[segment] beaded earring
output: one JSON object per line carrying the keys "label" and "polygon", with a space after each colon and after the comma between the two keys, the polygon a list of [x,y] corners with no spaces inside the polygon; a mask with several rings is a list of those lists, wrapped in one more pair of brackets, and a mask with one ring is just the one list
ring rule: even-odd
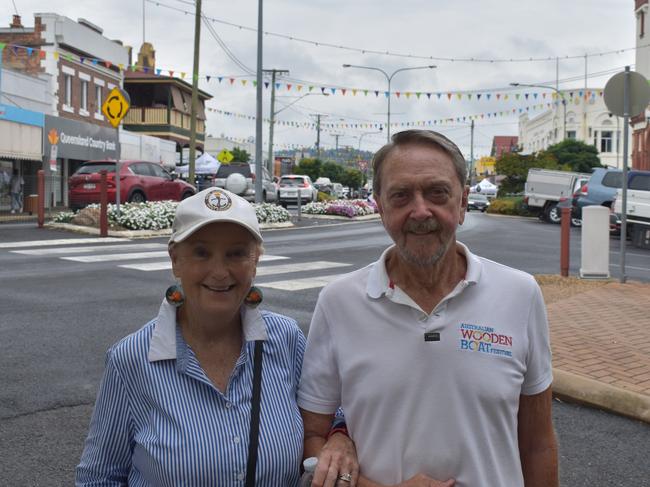
{"label": "beaded earring", "polygon": [[165,295],[167,302],[173,306],[178,307],[182,306],[184,302],[185,298],[182,287],[180,283],[176,283],[167,289]]}
{"label": "beaded earring", "polygon": [[252,286],[249,291],[244,301],[248,306],[255,307],[261,303],[263,299],[263,295],[262,290],[255,286]]}

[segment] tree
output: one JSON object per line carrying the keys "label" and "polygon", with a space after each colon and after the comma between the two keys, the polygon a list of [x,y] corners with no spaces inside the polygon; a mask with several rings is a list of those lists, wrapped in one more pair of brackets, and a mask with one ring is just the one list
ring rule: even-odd
{"label": "tree", "polygon": [[356,169],[350,169],[345,169],[339,182],[345,186],[347,186],[352,189],[359,189],[363,183],[364,176],[362,172]]}
{"label": "tree", "polygon": [[550,169],[555,170],[559,169],[557,161],[554,156],[547,153],[542,153],[530,155],[524,155],[517,153],[504,153],[496,162],[496,170],[497,174],[505,176],[505,179],[501,182],[499,190],[499,196],[503,196],[507,194],[523,192],[529,169],[534,168]]}
{"label": "tree", "polygon": [[233,158],[232,162],[239,162],[248,163],[250,160],[250,155],[246,150],[236,147],[229,151],[233,154]]}
{"label": "tree", "polygon": [[541,153],[547,153],[555,158],[560,166],[566,166],[569,170],[577,172],[590,173],[594,168],[602,166],[598,157],[598,152],[595,146],[573,139],[567,139],[559,143],[553,145]]}
{"label": "tree", "polygon": [[321,174],[322,160],[315,158],[305,158],[300,161],[300,163],[294,167],[294,174],[300,174],[309,176],[313,180],[311,181],[316,181]]}
{"label": "tree", "polygon": [[343,175],[345,169],[342,165],[329,161],[323,164],[320,172],[320,176],[329,178],[333,182],[341,182],[340,180]]}

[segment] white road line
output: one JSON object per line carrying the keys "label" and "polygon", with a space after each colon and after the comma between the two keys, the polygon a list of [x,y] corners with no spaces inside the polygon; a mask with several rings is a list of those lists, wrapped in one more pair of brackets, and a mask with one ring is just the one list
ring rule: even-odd
{"label": "white road line", "polygon": [[85,253],[98,252],[98,251],[129,250],[166,249],[168,245],[156,243],[145,243],[141,244],[129,244],[115,245],[97,246],[75,247],[51,248],[44,248],[24,250],[13,250],[9,252],[26,255],[59,255]]}
{"label": "white road line", "polygon": [[0,248],[19,248],[38,247],[62,245],[78,244],[99,243],[124,242],[130,242],[130,239],[109,237],[103,238],[89,238],[69,239],[47,240],[41,240],[17,242],[4,242],[0,243]]}
{"label": "white road line", "polygon": [[293,279],[281,281],[277,281],[268,283],[259,283],[258,286],[264,288],[269,288],[287,291],[295,291],[323,287],[341,275],[331,275],[329,276],[322,276],[313,278],[297,279]]}
{"label": "white road line", "polygon": [[[144,263],[135,264],[119,265],[119,267],[129,269],[149,272],[150,271],[168,270],[171,269],[171,263],[168,258],[167,260],[163,261]],[[264,262],[279,260],[283,260],[288,259],[288,257],[280,256],[267,255],[263,255],[259,261]]]}
{"label": "white road line", "polygon": [[89,263],[115,261],[132,260],[152,258],[168,257],[168,252],[165,250],[163,251],[140,252],[134,253],[123,253],[86,256],[72,257],[61,257],[61,259],[71,261]]}
{"label": "white road line", "polygon": [[323,261],[312,261],[314,262],[295,263],[291,264],[267,266],[262,266],[258,267],[256,274],[257,277],[296,272],[316,270],[329,269],[344,267],[352,265],[353,264]]}
{"label": "white road line", "polygon": [[[637,267],[628,265],[626,263],[625,267],[626,269],[630,269],[646,271],[650,271],[650,268]],[[620,265],[616,264],[610,264],[610,267],[620,267]]]}

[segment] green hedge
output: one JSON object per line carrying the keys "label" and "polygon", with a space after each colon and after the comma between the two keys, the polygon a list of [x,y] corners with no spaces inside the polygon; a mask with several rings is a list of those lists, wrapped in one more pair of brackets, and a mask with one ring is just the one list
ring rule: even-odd
{"label": "green hedge", "polygon": [[506,197],[494,199],[490,201],[490,205],[487,210],[487,213],[508,215],[525,216],[532,216],[532,213],[526,210],[524,205],[522,195],[517,197]]}

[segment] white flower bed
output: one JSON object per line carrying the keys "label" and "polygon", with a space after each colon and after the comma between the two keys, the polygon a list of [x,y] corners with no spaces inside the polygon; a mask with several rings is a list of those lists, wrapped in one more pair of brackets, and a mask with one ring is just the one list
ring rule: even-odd
{"label": "white flower bed", "polygon": [[290,220],[290,214],[287,209],[277,205],[268,203],[254,203],[253,205],[255,209],[257,218],[260,223],[278,223],[285,222]]}
{"label": "white flower bed", "polygon": [[[120,205],[120,214],[118,218],[115,204],[108,204],[108,218],[109,224],[116,225],[132,230],[158,230],[171,228],[173,222],[178,201],[157,201],[156,202],[134,203],[125,203]],[[277,205],[263,203],[261,204],[253,204],[259,223],[273,223],[290,221],[290,214],[286,209]],[[55,222],[64,223],[70,222],[75,214],[70,212],[59,213],[54,219]],[[87,208],[99,208],[99,204],[92,204]]]}
{"label": "white flower bed", "polygon": [[374,202],[370,202],[365,200],[358,199],[356,200],[335,200],[324,202],[317,202],[306,204],[301,211],[307,214],[324,215],[334,215],[343,216],[351,218],[357,216],[369,215],[378,212]]}

